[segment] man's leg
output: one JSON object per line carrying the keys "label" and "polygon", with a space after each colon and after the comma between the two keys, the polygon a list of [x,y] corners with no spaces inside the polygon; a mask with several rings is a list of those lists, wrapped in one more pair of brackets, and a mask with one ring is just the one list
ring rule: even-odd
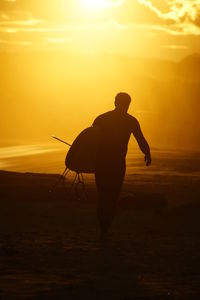
{"label": "man's leg", "polygon": [[121,172],[109,174],[109,176],[106,176],[106,173],[102,174],[97,172],[95,177],[97,186],[98,195],[98,199],[97,214],[99,222],[101,233],[103,235],[107,235],[111,224],[112,224],[114,218],[116,213],[117,203],[120,193],[124,177],[124,173],[120,170]]}
{"label": "man's leg", "polygon": [[101,193],[101,195],[99,195],[97,211],[97,214],[101,231],[102,234],[107,234],[111,224],[112,224],[116,212],[116,208],[118,196],[114,196],[110,194],[105,194]]}

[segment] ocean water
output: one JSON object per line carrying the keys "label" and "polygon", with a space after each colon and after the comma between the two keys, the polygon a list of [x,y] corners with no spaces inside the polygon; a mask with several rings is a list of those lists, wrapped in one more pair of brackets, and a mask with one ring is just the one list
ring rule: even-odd
{"label": "ocean water", "polygon": [[[65,167],[64,161],[69,148],[62,144],[58,146],[54,144],[38,144],[32,145],[21,145],[5,147],[0,147],[0,170],[4,170],[22,172],[51,173],[62,173]],[[144,162],[144,155],[136,148],[130,146],[127,157],[127,175],[130,176],[136,174],[150,176],[154,175],[173,176],[181,176],[200,177],[200,152],[195,152],[178,150],[156,149],[152,149],[152,165],[147,168]]]}

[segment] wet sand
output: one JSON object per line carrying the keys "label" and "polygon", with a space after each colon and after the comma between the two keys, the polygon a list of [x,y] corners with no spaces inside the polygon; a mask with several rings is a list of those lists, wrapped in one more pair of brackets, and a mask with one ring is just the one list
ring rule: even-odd
{"label": "wet sand", "polygon": [[111,242],[99,242],[99,233],[96,215],[96,194],[94,182],[86,179],[88,199],[76,199],[73,193],[69,193],[69,187],[70,183],[58,186],[52,194],[48,192],[57,179],[57,175],[6,172],[0,171],[0,218],[1,222],[0,231],[0,299],[70,299],[117,299],[121,300],[146,299],[178,299],[185,300],[200,299],[200,220],[199,216],[200,201],[199,177],[160,175],[131,175],[126,178],[116,218],[111,230],[113,234]]}

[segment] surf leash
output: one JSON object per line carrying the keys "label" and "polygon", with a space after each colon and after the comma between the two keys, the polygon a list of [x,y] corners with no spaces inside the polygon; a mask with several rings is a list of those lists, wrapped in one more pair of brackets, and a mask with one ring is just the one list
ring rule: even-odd
{"label": "surf leash", "polygon": [[71,146],[72,145],[67,142],[55,136],[52,136],[52,138],[53,138],[71,147]]}

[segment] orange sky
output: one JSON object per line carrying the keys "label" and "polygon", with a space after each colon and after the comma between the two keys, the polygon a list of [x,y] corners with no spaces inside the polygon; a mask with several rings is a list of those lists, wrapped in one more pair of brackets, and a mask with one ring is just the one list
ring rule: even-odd
{"label": "orange sky", "polygon": [[178,60],[191,53],[200,51],[200,0],[85,0],[0,0],[0,47],[1,51],[12,51],[21,50],[25,51],[34,50],[66,50],[71,52],[92,53],[98,52],[121,54],[131,56],[139,56],[165,58]]}
{"label": "orange sky", "polygon": [[1,68],[0,95],[0,116],[1,140],[4,144],[39,140],[48,142],[53,134],[72,141],[81,130],[91,125],[96,116],[106,111],[114,108],[114,97],[118,92],[123,91],[129,92],[133,100],[129,112],[137,117],[150,144],[157,147],[183,147],[193,149],[200,149],[199,135],[200,131],[199,123],[200,67],[200,55],[190,55],[200,51],[200,0],[63,0],[0,0],[0,64]]}

